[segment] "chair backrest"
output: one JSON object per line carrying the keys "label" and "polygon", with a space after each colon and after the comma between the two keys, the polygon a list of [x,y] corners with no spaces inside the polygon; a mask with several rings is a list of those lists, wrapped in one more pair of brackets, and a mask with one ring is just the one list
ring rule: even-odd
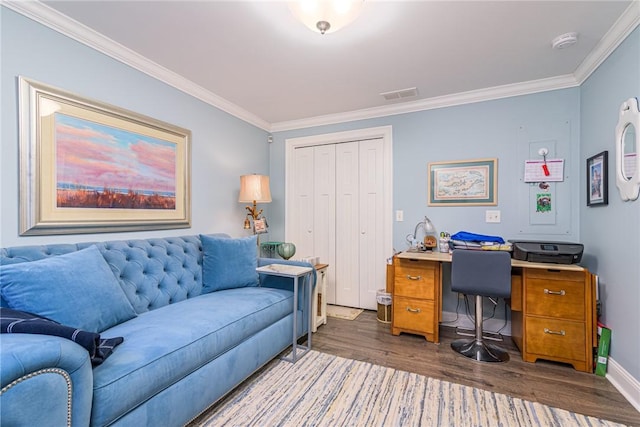
{"label": "chair backrest", "polygon": [[452,256],[452,265],[451,282],[453,291],[474,295],[502,297],[509,297],[511,292],[511,257],[509,253],[504,251],[460,250],[454,250]]}

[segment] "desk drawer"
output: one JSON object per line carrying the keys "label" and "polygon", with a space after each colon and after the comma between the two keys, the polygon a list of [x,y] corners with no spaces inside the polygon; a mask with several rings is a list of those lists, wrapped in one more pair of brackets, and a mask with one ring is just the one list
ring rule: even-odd
{"label": "desk drawer", "polygon": [[415,261],[400,259],[395,266],[394,295],[428,299],[432,300],[435,298],[436,274],[437,263]]}
{"label": "desk drawer", "polygon": [[565,321],[554,319],[527,317],[525,321],[526,334],[525,337],[525,347],[527,352],[550,357],[582,361],[586,361],[586,356],[585,351],[586,345],[585,324],[580,322]]}
{"label": "desk drawer", "polygon": [[418,299],[394,296],[393,305],[393,326],[397,328],[422,332],[427,333],[434,333],[434,320],[435,312],[434,307],[435,305],[433,301],[429,301]]}
{"label": "desk drawer", "polygon": [[577,320],[581,321],[585,319],[585,286],[584,281],[581,282],[534,279],[527,277],[526,288],[526,313],[529,314]]}
{"label": "desk drawer", "polygon": [[528,279],[536,278],[540,279],[549,280],[574,281],[581,282],[585,282],[585,273],[582,271],[576,271],[562,270],[550,268],[546,269],[528,268],[526,271],[526,275]]}

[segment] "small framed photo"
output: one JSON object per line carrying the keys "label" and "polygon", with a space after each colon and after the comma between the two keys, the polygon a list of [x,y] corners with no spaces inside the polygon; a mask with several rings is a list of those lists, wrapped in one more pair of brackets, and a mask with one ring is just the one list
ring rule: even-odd
{"label": "small framed photo", "polygon": [[268,225],[265,217],[262,218],[254,220],[254,233],[257,234],[263,234],[268,232]]}
{"label": "small framed photo", "polygon": [[593,206],[608,205],[608,151],[604,151],[587,159],[586,163],[587,189],[587,206]]}

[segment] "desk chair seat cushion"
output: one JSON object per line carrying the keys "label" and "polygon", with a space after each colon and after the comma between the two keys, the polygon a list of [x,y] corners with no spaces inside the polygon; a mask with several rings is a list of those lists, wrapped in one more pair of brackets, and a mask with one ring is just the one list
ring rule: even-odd
{"label": "desk chair seat cushion", "polygon": [[452,271],[451,275],[452,291],[473,295],[501,297],[509,297],[511,290],[511,258],[509,252],[501,251],[461,250],[454,250],[452,254]]}

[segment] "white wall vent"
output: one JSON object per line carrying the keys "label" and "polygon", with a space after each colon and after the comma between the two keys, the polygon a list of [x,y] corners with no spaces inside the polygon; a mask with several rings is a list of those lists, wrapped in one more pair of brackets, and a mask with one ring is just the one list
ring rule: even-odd
{"label": "white wall vent", "polygon": [[415,97],[417,96],[418,92],[416,87],[409,88],[381,93],[379,94],[382,96],[388,101],[396,100]]}

